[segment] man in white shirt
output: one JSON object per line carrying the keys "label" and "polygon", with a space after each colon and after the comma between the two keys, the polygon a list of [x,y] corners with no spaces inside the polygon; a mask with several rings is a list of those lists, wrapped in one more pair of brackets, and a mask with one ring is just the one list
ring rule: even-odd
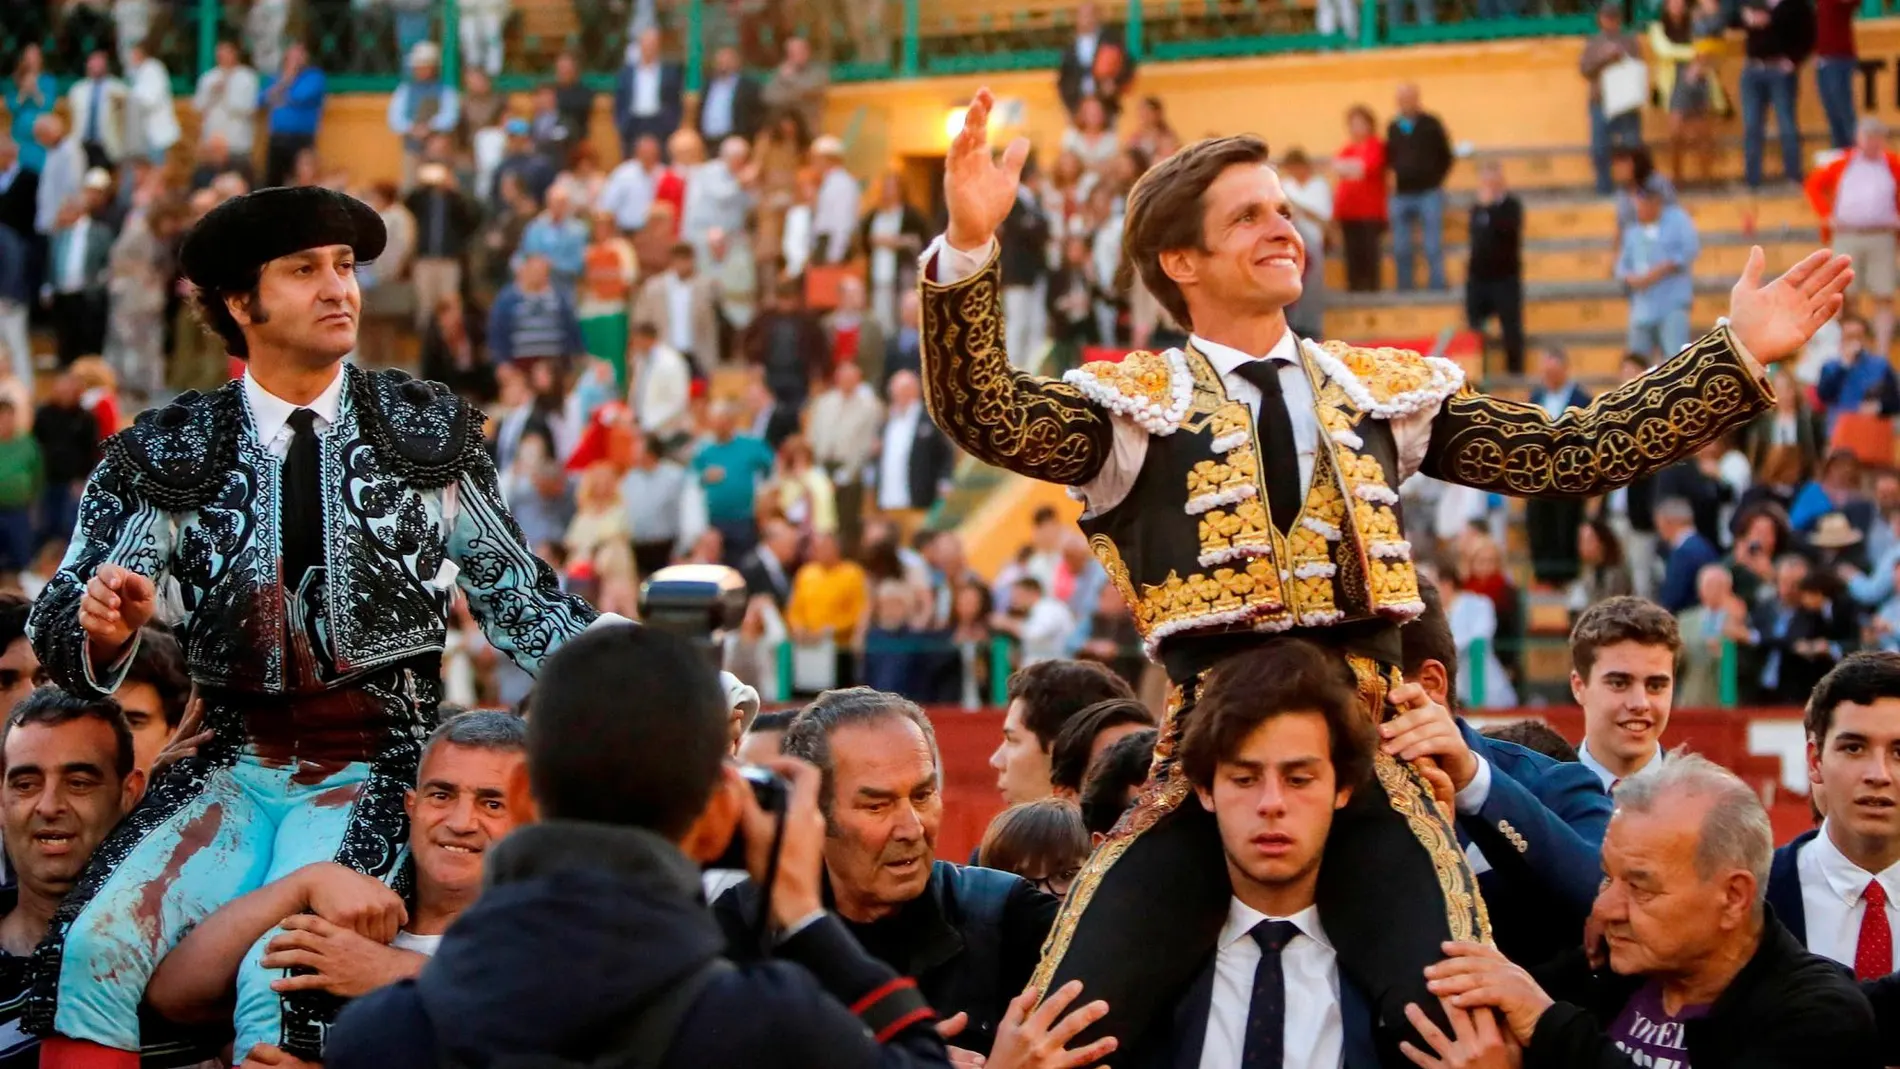
{"label": "man in white shirt", "polygon": [[872,460],[880,451],[883,406],[864,378],[858,363],[849,361],[837,365],[831,387],[810,400],[807,434],[815,462],[824,468],[833,483],[836,494],[840,537],[848,552],[855,552],[862,525],[865,483]]}
{"label": "man in white shirt", "polygon": [[1336,818],[1369,778],[1372,756],[1371,732],[1335,659],[1308,643],[1290,642],[1241,654],[1223,663],[1208,681],[1180,748],[1180,761],[1200,806],[1215,815],[1232,895],[1216,949],[1174,1015],[1171,1034],[1153,1039],[1173,1054],[1168,1064],[1206,1069],[1354,1069],[1377,1066],[1369,1004],[1342,976],[1315,899],[1324,851]]}
{"label": "man in white shirt", "polygon": [[87,58],[84,77],[74,83],[68,91],[68,111],[86,154],[88,166],[111,167],[123,154],[125,149],[126,101],[128,89],[125,83],[110,73],[108,53],[102,49],[93,51]]}
{"label": "man in white shirt", "polygon": [[1808,950],[1852,968],[1860,981],[1884,977],[1900,969],[1892,933],[1900,926],[1900,709],[1900,653],[1865,650],[1848,656],[1822,679],[1807,707],[1808,773],[1815,803],[1826,816],[1820,828],[1806,833],[1776,851],[1768,882],[1767,900],[1778,918]]}
{"label": "man in white shirt", "polygon": [[631,236],[645,228],[659,180],[665,174],[661,159],[661,146],[657,137],[649,134],[640,136],[635,143],[633,155],[613,169],[599,195],[595,208],[613,216],[617,228],[624,234]]}
{"label": "man in white shirt", "polygon": [[1066,651],[1065,641],[1077,626],[1074,616],[1063,602],[1048,595],[1041,581],[1025,574],[1012,583],[1005,608],[992,621],[993,631],[1016,638],[1020,645],[1017,662],[1019,668],[1063,657]]}
{"label": "man in white shirt", "polygon": [[77,133],[70,134],[64,120],[56,113],[49,112],[38,116],[33,125],[34,138],[46,153],[36,194],[34,228],[39,234],[50,238],[57,225],[58,216],[63,206],[80,191],[87,166],[87,158]]}
{"label": "man in white shirt", "polygon": [[686,432],[692,375],[687,359],[676,349],[661,342],[659,330],[653,323],[642,320],[634,324],[630,332],[628,357],[629,401],[641,430],[670,442],[675,441]]}
{"label": "man in white shirt", "polygon": [[1900,230],[1900,161],[1888,148],[1886,124],[1870,114],[1859,121],[1856,144],[1842,163],[1816,172],[1817,203],[1831,204],[1830,226],[1833,246],[1853,259],[1857,266],[1855,291],[1872,297],[1875,352],[1887,355],[1894,331],[1894,297],[1896,290],[1896,232]]}
{"label": "man in white shirt", "polygon": [[857,181],[843,165],[843,142],[835,136],[827,135],[815,139],[810,153],[822,172],[813,215],[814,251],[811,262],[819,264],[835,264],[844,262],[850,254],[859,224],[860,189]]}
{"label": "man in white shirt", "polygon": [[1578,758],[1613,792],[1618,783],[1665,757],[1660,739],[1668,725],[1681,642],[1676,619],[1654,602],[1632,597],[1613,597],[1593,605],[1578,618],[1571,635],[1571,692],[1584,713],[1585,737]]}
{"label": "man in white shirt", "polygon": [[668,270],[647,279],[634,304],[634,320],[650,323],[656,328],[661,341],[675,350],[698,361],[700,374],[711,375],[725,360],[720,344],[716,281],[697,273],[697,255],[693,246],[682,242],[672,247]]}
{"label": "man in white shirt", "polygon": [[876,502],[879,513],[898,527],[902,543],[906,545],[940,498],[947,492],[951,484],[955,454],[925,411],[918,376],[911,371],[900,371],[890,379],[888,415],[882,433],[876,471]]}
{"label": "man in white shirt", "polygon": [[1303,336],[1323,338],[1323,315],[1325,300],[1325,233],[1333,218],[1333,192],[1325,176],[1317,172],[1303,150],[1295,147],[1283,156],[1280,166],[1282,186],[1307,252],[1307,261],[1302,275],[1302,297],[1287,313],[1289,329]]}
{"label": "man in white shirt", "polygon": [[682,76],[678,66],[661,60],[659,31],[653,27],[640,32],[635,45],[628,47],[625,63],[617,74],[614,96],[614,124],[620,133],[623,153],[630,156],[639,137],[653,135],[663,147],[680,124],[682,113]]}

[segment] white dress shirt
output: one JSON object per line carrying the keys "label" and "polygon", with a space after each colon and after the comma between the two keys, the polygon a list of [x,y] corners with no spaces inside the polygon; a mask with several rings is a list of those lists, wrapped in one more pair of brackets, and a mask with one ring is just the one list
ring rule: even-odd
{"label": "white dress shirt", "polygon": [[[1314,449],[1319,431],[1311,382],[1296,355],[1297,338],[1288,330],[1264,357],[1278,362],[1282,389],[1299,452],[1298,460],[1302,493],[1310,486],[1314,463]],[[1117,505],[1130,491],[1145,459],[1150,433],[1130,419],[1113,416],[1114,439],[1111,457],[1093,480],[1079,488],[1091,516]],[[1259,389],[1236,372],[1254,356],[1194,335],[1189,343],[1212,363],[1229,397],[1247,405],[1257,422],[1261,397]],[[1387,421],[1397,444],[1399,468],[1396,486],[1417,471],[1429,444],[1430,426],[1440,407],[1431,401],[1409,415]],[[995,244],[969,253],[955,248],[940,236],[923,255],[924,264],[935,262],[933,277],[939,284],[952,284],[974,275],[988,259]]]}
{"label": "white dress shirt", "polygon": [[[1320,923],[1316,905],[1285,918],[1301,931],[1281,951],[1285,996],[1282,1069],[1339,1069],[1343,1064],[1344,1033],[1336,955]],[[1219,938],[1208,1016],[1199,1069],[1240,1069],[1255,976],[1262,952],[1250,933],[1260,922],[1272,919],[1234,898]]]}
{"label": "white dress shirt", "polygon": [[630,114],[637,117],[657,116],[661,108],[660,96],[661,66],[656,62],[651,64],[636,64],[633,68]]}
{"label": "white dress shirt", "polygon": [[736,90],[739,83],[739,75],[730,75],[723,77],[715,77],[707,83],[701,109],[702,132],[710,142],[734,133]]}
{"label": "white dress shirt", "polygon": [[[1606,791],[1610,790],[1615,783],[1624,778],[1604,765],[1589,752],[1587,741],[1578,747],[1579,762],[1597,775]],[[1652,762],[1659,763],[1665,759],[1664,752],[1659,742],[1653,757],[1643,765],[1639,772],[1650,767]]]}
{"label": "white dress shirt", "polygon": [[258,439],[273,456],[280,460],[286,458],[294,432],[287,424],[288,417],[299,408],[309,408],[316,414],[312,429],[320,436],[337,420],[344,377],[340,363],[331,383],[307,405],[296,405],[269,392],[256,381],[248,369],[243,376],[243,389]]}
{"label": "white dress shirt", "polygon": [[86,268],[89,231],[93,223],[89,215],[81,214],[64,233],[58,269],[56,291],[62,294],[78,293],[88,288],[92,281]]}
{"label": "white dress shirt", "polygon": [[[1806,924],[1806,943],[1808,950],[1853,968],[1866,906],[1863,896],[1869,883],[1877,880],[1887,894],[1886,912],[1890,931],[1900,931],[1900,862],[1876,874],[1867,871],[1846,857],[1833,842],[1829,822],[1824,822],[1819,834],[1801,849],[1796,862]],[[1899,959],[1883,972],[1900,967]]]}
{"label": "white dress shirt", "polygon": [[638,159],[630,159],[613,168],[599,195],[596,206],[598,210],[611,214],[619,230],[630,233],[642,229],[646,224],[663,169],[656,167],[650,173]]}
{"label": "white dress shirt", "polygon": [[914,403],[906,410],[892,409],[883,431],[882,448],[878,461],[877,505],[882,510],[904,510],[912,507],[909,478],[910,460],[923,407],[921,403]]}
{"label": "white dress shirt", "polygon": [[826,263],[842,262],[849,250],[859,224],[859,208],[860,190],[857,182],[843,166],[833,166],[823,176],[814,205],[812,226],[815,238],[821,242]]}
{"label": "white dress shirt", "polygon": [[664,274],[666,306],[668,318],[665,342],[682,353],[695,351],[693,304],[693,284],[672,271]]}

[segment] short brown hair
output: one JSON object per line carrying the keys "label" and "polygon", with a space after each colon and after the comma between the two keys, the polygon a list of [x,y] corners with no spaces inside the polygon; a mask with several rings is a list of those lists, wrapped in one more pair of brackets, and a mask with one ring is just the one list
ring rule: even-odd
{"label": "short brown hair", "polygon": [[1646,599],[1630,596],[1618,596],[1605,599],[1589,607],[1581,614],[1573,628],[1570,643],[1574,671],[1585,680],[1589,678],[1599,649],[1624,642],[1632,642],[1648,646],[1666,646],[1674,657],[1680,654],[1681,641],[1676,619],[1659,605]]}
{"label": "short brown hair", "polygon": [[1090,839],[1079,806],[1071,800],[1051,797],[1014,805],[996,816],[989,825],[978,848],[977,865],[1011,873],[1034,881],[1073,875],[1089,855]]}
{"label": "short brown hair", "polygon": [[[1067,721],[1084,709],[1110,699],[1135,699],[1134,691],[1126,681],[1102,664],[1089,661],[1058,659],[1038,662],[1014,672],[1007,681],[1007,700],[1023,702],[1022,722],[1036,737],[1043,752],[1050,751]],[[1040,582],[1034,587],[1040,592]]]}
{"label": "short brown hair", "polygon": [[1252,134],[1200,140],[1178,151],[1143,174],[1130,191],[1127,202],[1122,258],[1115,283],[1124,292],[1132,289],[1135,275],[1176,322],[1190,331],[1193,327],[1182,290],[1162,269],[1158,257],[1164,251],[1189,248],[1205,251],[1204,193],[1230,166],[1267,163],[1270,157],[1267,142]]}
{"label": "short brown hair", "polygon": [[1212,784],[1217,765],[1233,758],[1244,740],[1261,724],[1282,714],[1317,711],[1326,718],[1330,739],[1330,757],[1339,787],[1356,787],[1367,779],[1373,758],[1371,722],[1340,658],[1304,640],[1286,639],[1229,658],[1211,672],[1188,719],[1180,751],[1181,767],[1192,783],[1204,789]]}

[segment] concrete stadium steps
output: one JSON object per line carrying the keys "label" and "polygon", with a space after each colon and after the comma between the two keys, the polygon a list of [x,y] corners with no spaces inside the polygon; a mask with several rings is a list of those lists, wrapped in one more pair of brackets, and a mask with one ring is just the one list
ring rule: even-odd
{"label": "concrete stadium steps", "polygon": [[[1352,304],[1328,305],[1325,325],[1327,334],[1342,339],[1412,338],[1430,336],[1446,329],[1462,329],[1465,324],[1463,294],[1457,290],[1364,298],[1361,294]],[[1526,331],[1533,335],[1578,332],[1597,333],[1624,330],[1628,321],[1628,299],[1614,282],[1596,282],[1533,285],[1526,288]],[[1707,326],[1726,313],[1732,278],[1700,277],[1692,313],[1693,324]]]}
{"label": "concrete stadium steps", "polygon": [[[1527,239],[1523,252],[1524,280],[1531,284],[1611,279],[1617,254],[1608,235],[1557,240]],[[1738,277],[1744,266],[1752,243],[1762,244],[1770,272],[1782,270],[1820,246],[1818,229],[1788,229],[1772,234],[1762,234],[1756,242],[1737,234],[1720,234],[1706,237],[1695,268],[1699,274]],[[1445,249],[1446,280],[1455,288],[1463,285],[1469,257],[1469,245],[1459,244]],[[1350,303],[1354,296],[1345,292],[1346,267],[1342,254],[1334,254],[1326,263],[1327,286],[1338,303]],[[1382,261],[1382,291],[1391,292],[1396,286],[1396,263],[1388,246]],[[1420,281],[1424,279],[1422,256],[1414,268]]]}
{"label": "concrete stadium steps", "polygon": [[[1684,194],[1680,203],[1691,216],[1705,240],[1715,234],[1753,229],[1769,234],[1786,229],[1807,230],[1816,225],[1812,210],[1797,188],[1785,183],[1766,187],[1759,194],[1738,188]],[[1588,195],[1553,195],[1524,197],[1526,236],[1543,242],[1596,237],[1608,242],[1615,231],[1615,207],[1611,198]],[[1448,243],[1462,242],[1468,234],[1468,199],[1453,201],[1446,211],[1445,234]]]}
{"label": "concrete stadium steps", "polygon": [[[1478,148],[1457,159],[1445,187],[1452,192],[1474,192],[1478,184],[1478,170],[1481,163],[1494,160],[1502,164],[1507,185],[1521,193],[1536,190],[1593,190],[1595,177],[1588,153],[1573,147],[1554,148]],[[1738,135],[1718,137],[1711,176],[1715,182],[1740,183],[1744,175],[1741,141]],[[1651,141],[1648,146],[1659,168],[1669,174],[1672,162],[1667,141]],[[1830,148],[1825,135],[1810,131],[1803,141],[1804,152],[1811,161],[1815,154]],[[1779,141],[1767,145],[1764,167],[1769,176],[1779,175]],[[1692,152],[1684,154],[1685,177],[1692,182],[1701,181],[1700,164]],[[1739,123],[1729,123],[1724,129],[1739,131]]]}

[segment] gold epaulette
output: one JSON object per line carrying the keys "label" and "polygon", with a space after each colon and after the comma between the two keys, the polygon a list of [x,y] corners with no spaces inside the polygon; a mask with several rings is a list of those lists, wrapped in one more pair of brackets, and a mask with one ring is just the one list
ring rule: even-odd
{"label": "gold epaulette", "polygon": [[1306,353],[1328,378],[1338,383],[1355,406],[1367,414],[1388,419],[1412,414],[1426,405],[1444,401],[1466,384],[1463,368],[1446,358],[1426,356],[1404,349],[1355,347],[1339,341],[1317,343],[1307,340]]}
{"label": "gold epaulette", "polygon": [[1193,377],[1180,350],[1171,349],[1161,353],[1134,351],[1118,362],[1092,361],[1065,373],[1064,380],[1082,392],[1089,399],[1113,413],[1129,419],[1155,435],[1167,436],[1177,429],[1189,410],[1193,394]]}

